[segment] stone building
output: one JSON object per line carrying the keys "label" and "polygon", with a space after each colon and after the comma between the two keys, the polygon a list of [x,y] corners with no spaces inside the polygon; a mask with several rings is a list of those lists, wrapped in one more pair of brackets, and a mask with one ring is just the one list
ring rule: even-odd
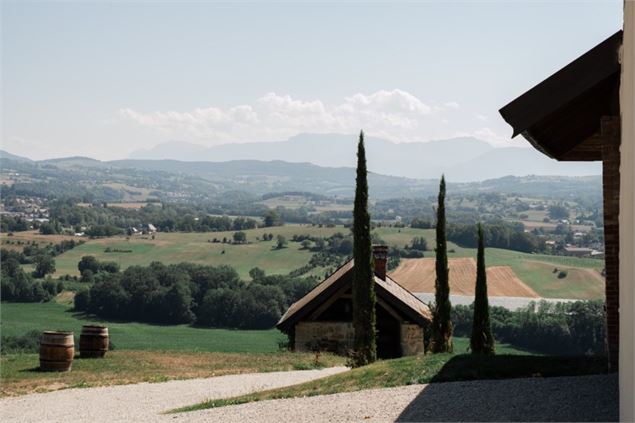
{"label": "stone building", "polygon": [[[277,328],[289,336],[291,347],[296,351],[322,350],[343,354],[353,349],[352,302],[352,285],[354,262],[352,258],[305,296],[290,306],[277,324]],[[431,320],[429,307],[387,275],[387,246],[373,246],[375,268],[374,275],[375,289],[377,300],[376,307],[377,353],[380,358],[391,358],[423,352],[425,346],[424,335],[428,330]]]}

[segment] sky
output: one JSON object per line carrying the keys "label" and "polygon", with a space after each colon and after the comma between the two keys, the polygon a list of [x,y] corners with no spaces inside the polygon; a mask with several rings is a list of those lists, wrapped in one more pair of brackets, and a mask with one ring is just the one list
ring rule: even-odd
{"label": "sky", "polygon": [[528,145],[520,136],[510,141],[511,129],[497,113],[500,108],[621,28],[623,0],[571,1],[523,1],[317,2],[101,2],[97,1],[39,2],[2,0],[1,7],[2,149],[34,159],[82,155],[105,160],[126,158],[130,153],[173,140],[208,146],[234,142],[282,141],[299,133],[332,133],[357,134],[358,130],[399,143],[473,136],[500,147]]}

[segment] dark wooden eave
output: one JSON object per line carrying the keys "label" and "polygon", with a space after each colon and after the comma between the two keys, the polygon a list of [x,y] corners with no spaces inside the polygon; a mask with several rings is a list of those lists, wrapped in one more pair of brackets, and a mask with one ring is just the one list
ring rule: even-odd
{"label": "dark wooden eave", "polygon": [[545,80],[500,109],[500,115],[514,128],[512,138],[520,134],[536,148],[548,156],[558,160],[590,161],[602,159],[601,147],[603,142],[601,130],[601,119],[605,116],[619,116],[619,93],[620,75],[619,52],[622,42],[622,31],[620,30]]}
{"label": "dark wooden eave", "polygon": [[[354,263],[352,259],[343,265],[305,296],[290,306],[286,313],[282,316],[276,327],[283,332],[288,332],[298,322],[309,316],[332,296],[348,285],[351,286]],[[375,274],[374,279],[377,298],[383,300],[396,311],[409,320],[422,326],[429,324],[431,317],[428,307],[411,293],[389,277],[382,281]]]}

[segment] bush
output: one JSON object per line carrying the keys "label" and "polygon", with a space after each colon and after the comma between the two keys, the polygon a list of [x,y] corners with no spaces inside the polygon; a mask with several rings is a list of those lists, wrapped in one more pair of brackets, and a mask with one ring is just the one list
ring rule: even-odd
{"label": "bush", "polygon": [[74,309],[77,311],[88,311],[90,306],[90,291],[87,289],[82,289],[75,294],[74,301]]}
{"label": "bush", "polygon": [[[45,302],[50,300],[54,296],[48,290],[44,288],[42,282],[38,280],[34,280],[31,275],[26,273],[20,268],[16,270],[14,274],[9,273],[6,268],[3,268],[1,277],[0,286],[3,301],[18,302]],[[53,286],[48,288],[52,290]]]}
{"label": "bush", "polygon": [[52,298],[58,294],[58,284],[51,279],[52,278],[47,278],[42,284],[42,286],[49,294]]}
{"label": "bush", "polygon": [[567,277],[568,276],[568,272],[569,271],[563,270],[559,272],[557,277],[559,278],[557,279],[562,279]]}
{"label": "bush", "polygon": [[1,336],[0,349],[1,354],[28,353],[36,353],[39,351],[39,347],[41,332],[36,330],[32,330],[21,336]]}
{"label": "bush", "polygon": [[81,273],[81,277],[80,281],[86,283],[90,283],[94,282],[94,274],[92,270],[90,269],[84,269]]}
{"label": "bush", "polygon": [[99,261],[93,256],[83,256],[78,264],[78,269],[81,274],[86,270],[90,270],[93,274],[99,272],[99,266],[100,268]]}
{"label": "bush", "polygon": [[56,271],[55,262],[54,258],[50,255],[46,254],[42,254],[35,257],[34,261],[36,265],[34,276],[40,278],[42,278],[48,274],[52,274]]}

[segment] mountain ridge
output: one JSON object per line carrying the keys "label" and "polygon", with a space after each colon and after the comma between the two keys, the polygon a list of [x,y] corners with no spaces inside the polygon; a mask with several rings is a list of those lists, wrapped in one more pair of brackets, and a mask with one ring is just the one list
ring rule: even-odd
{"label": "mountain ridge", "polygon": [[[366,137],[368,169],[379,174],[417,179],[438,178],[442,173],[454,180],[463,182],[476,181],[510,175],[521,176],[534,174],[576,176],[601,174],[601,167],[596,163],[583,162],[577,163],[556,161],[531,148],[515,147],[494,147],[485,141],[470,137],[460,137],[443,140],[397,144],[381,138]],[[291,163],[309,163],[324,167],[354,167],[356,136],[340,134],[300,134],[283,141],[270,142],[222,144],[210,147],[176,141],[160,144],[149,150],[138,151],[131,154],[129,158],[154,160],[168,158],[184,161],[200,161],[221,162],[233,160],[259,160],[263,161],[278,160]]]}

